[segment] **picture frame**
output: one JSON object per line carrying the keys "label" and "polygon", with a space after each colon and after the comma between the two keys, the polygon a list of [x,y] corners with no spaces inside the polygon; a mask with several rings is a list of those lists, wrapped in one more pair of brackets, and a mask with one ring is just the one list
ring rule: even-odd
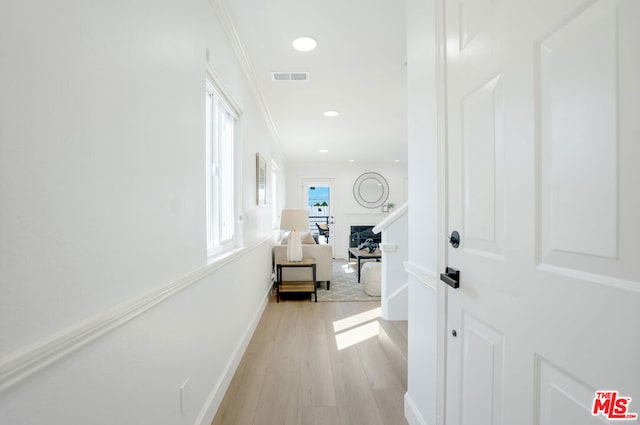
{"label": "picture frame", "polygon": [[265,206],[267,197],[267,178],[266,161],[258,152],[256,155],[256,204],[259,206]]}

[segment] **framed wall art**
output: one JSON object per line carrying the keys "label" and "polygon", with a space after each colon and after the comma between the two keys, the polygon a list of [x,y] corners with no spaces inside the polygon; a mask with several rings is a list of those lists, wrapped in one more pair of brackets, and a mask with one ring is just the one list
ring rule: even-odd
{"label": "framed wall art", "polygon": [[256,204],[262,206],[266,205],[266,200],[267,196],[266,193],[267,189],[266,166],[266,162],[264,158],[258,153],[256,155]]}

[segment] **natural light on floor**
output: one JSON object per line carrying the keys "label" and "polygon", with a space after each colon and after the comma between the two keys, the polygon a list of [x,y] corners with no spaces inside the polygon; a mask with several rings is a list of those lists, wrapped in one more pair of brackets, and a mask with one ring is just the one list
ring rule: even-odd
{"label": "natural light on floor", "polygon": [[379,332],[379,324],[377,320],[381,314],[381,307],[377,308],[333,322],[338,351],[354,345],[367,339],[377,336]]}
{"label": "natural light on floor", "polygon": [[[356,271],[355,266],[355,262],[348,262],[347,264],[343,265],[342,266],[343,272],[346,274],[355,273]],[[353,268],[352,266],[353,264]]]}

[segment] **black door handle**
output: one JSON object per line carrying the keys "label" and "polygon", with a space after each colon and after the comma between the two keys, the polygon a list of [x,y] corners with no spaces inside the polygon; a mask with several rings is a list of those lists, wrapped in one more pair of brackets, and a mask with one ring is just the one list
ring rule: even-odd
{"label": "black door handle", "polygon": [[444,282],[450,286],[455,289],[459,288],[460,284],[460,271],[449,267],[447,267],[445,273],[440,273],[440,279]]}

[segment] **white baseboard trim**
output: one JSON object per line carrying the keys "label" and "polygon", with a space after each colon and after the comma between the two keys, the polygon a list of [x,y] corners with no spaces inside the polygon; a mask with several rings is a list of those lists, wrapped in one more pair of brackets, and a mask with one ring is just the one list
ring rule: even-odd
{"label": "white baseboard trim", "polygon": [[160,288],[116,306],[107,312],[82,321],[71,327],[55,333],[17,351],[0,360],[0,393],[75,352],[112,331],[127,323],[199,281],[208,275],[252,251],[260,246],[273,240],[273,233],[224,257],[213,263],[196,270],[184,277]]}
{"label": "white baseboard trim", "polygon": [[195,425],[209,425],[211,424],[228,388],[245,352],[258,324],[267,305],[271,290],[271,286],[252,319],[233,352],[226,365],[222,374],[214,386],[194,424]]}
{"label": "white baseboard trim", "polygon": [[404,395],[404,409],[405,417],[409,425],[429,425],[417,408],[415,404],[410,396],[408,392]]}

